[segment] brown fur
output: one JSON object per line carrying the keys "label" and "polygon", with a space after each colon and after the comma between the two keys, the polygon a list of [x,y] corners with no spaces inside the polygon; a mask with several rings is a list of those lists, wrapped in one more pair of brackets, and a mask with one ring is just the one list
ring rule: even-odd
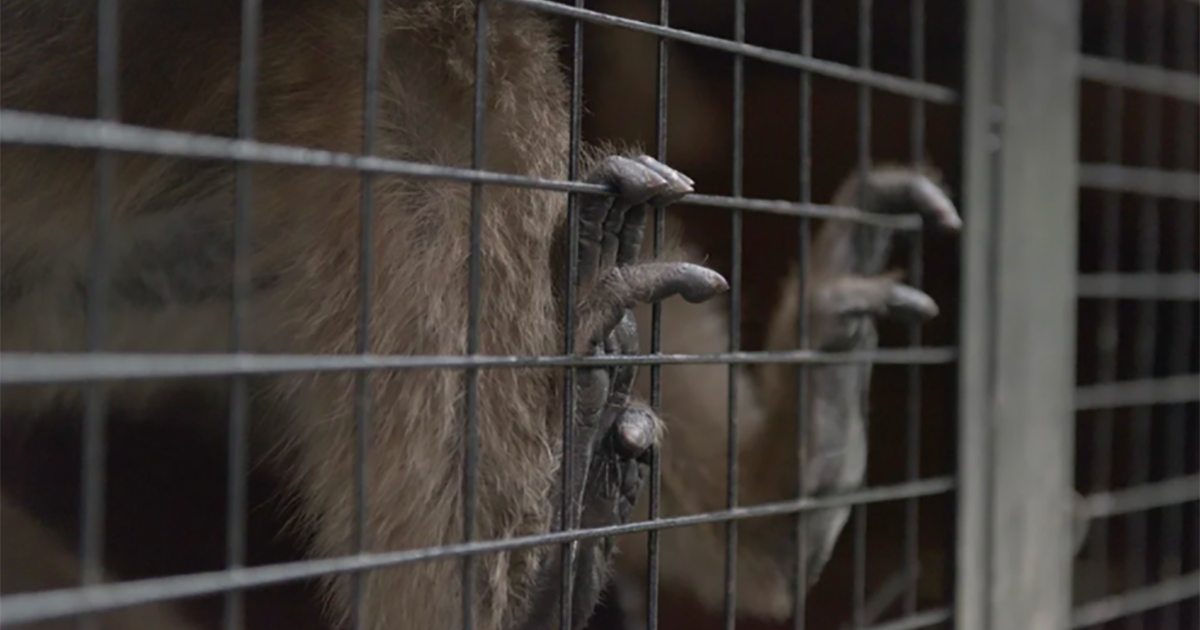
{"label": "brown fur", "polygon": [[[253,166],[253,277],[275,282],[256,291],[249,306],[248,351],[266,353],[353,354],[357,344],[360,175],[350,171],[273,166]],[[4,351],[83,351],[84,320],[75,285],[85,275],[95,180],[93,155],[76,150],[5,145],[0,156],[0,197],[7,298],[0,335]],[[367,458],[367,550],[391,551],[461,542],[464,377],[456,369],[380,372],[369,376],[370,452]],[[459,355],[466,350],[469,184],[380,176],[374,178],[374,273],[371,291],[371,353],[400,355]],[[366,15],[363,1],[264,2],[255,137],[261,141],[352,153],[360,151]],[[231,0],[122,1],[120,121],[131,124],[227,136],[236,131],[239,34],[238,3]],[[470,166],[475,4],[464,0],[398,0],[386,3],[378,155],[459,167]],[[355,378],[348,374],[294,374],[254,380],[257,452],[272,451],[298,499],[297,524],[312,533],[313,555],[349,554],[354,517]],[[559,464],[561,389],[556,371],[485,368],[478,376],[479,508],[475,539],[496,539],[547,532],[554,507],[549,499]],[[561,329],[551,284],[550,242],[565,212],[565,194],[489,186],[483,194],[480,353],[497,355],[547,355],[561,352]],[[485,169],[546,178],[566,178],[568,124],[565,88],[547,21],[522,9],[498,4],[490,7]],[[0,96],[6,109],[85,117],[95,115],[95,3],[4,0],[0,41]],[[232,164],[142,156],[120,156],[112,206],[114,258],[135,254],[142,240],[206,228],[229,238],[234,195]],[[228,352],[229,295],[150,308],[130,303],[114,288],[104,349],[122,352]],[[365,581],[365,628],[459,626],[459,560],[413,564],[371,572]],[[483,556],[475,564],[475,624],[482,630],[509,627],[523,619],[546,549],[524,549]],[[41,386],[5,390],[6,413],[80,401],[73,387]],[[170,383],[144,381],[112,385],[110,395],[126,404],[152,404]],[[339,577],[327,588],[331,620],[341,622],[349,612],[348,581]],[[214,378],[213,394],[224,395],[225,383]]]}

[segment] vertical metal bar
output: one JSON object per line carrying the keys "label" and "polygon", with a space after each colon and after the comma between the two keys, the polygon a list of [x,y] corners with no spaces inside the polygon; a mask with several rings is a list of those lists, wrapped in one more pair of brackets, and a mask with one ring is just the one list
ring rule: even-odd
{"label": "vertical metal bar", "polygon": [[960,414],[956,626],[989,630],[1046,630],[1065,627],[1070,617],[1069,512],[1071,423],[1063,421],[1072,413],[1077,174],[1077,85],[1078,3],[1044,3],[1037,0],[1015,0],[999,5],[987,0],[974,0],[969,7],[966,137],[968,219],[965,226]]}
{"label": "vertical metal bar", "polygon": [[[908,403],[906,411],[906,476],[909,481],[916,481],[920,475],[921,433],[921,368],[918,364],[907,367],[908,385]],[[919,501],[914,498],[905,501],[905,528],[904,557],[905,587],[903,608],[906,615],[914,615],[917,609],[918,581],[917,571],[919,556]],[[911,47],[910,56],[913,78],[918,81],[925,81],[925,0],[911,0]],[[925,101],[913,98],[910,125],[911,162],[916,166],[924,163],[926,115]],[[917,231],[913,236],[910,254],[909,283],[919,289],[923,287],[923,259],[924,253],[923,232]],[[922,344],[921,327],[913,323],[908,330],[909,346],[918,347]]]}
{"label": "vertical metal bar", "polygon": [[[729,303],[730,311],[728,335],[730,352],[740,351],[743,218],[742,209],[732,209],[730,218],[731,262]],[[732,195],[739,198],[743,195],[744,140],[744,58],[740,55],[733,55],[733,100]],[[730,364],[728,368],[727,433],[727,457],[726,502],[729,509],[737,507],[738,495],[737,382],[736,378],[740,367]],[[729,519],[726,524],[724,615],[724,629],[733,630],[736,626],[738,521]],[[745,42],[745,0],[734,0],[734,39],[739,43]]]}
{"label": "vertical metal bar", "polygon": [[[853,604],[853,626],[860,629],[868,623],[865,617],[866,583],[867,509],[867,505],[855,505],[853,509],[854,539]],[[857,116],[858,142],[857,146],[858,208],[866,208],[866,183],[870,166],[871,138],[871,88],[864,84],[858,84]],[[858,29],[858,66],[868,70],[871,66],[872,43],[871,38],[872,0],[859,0]],[[870,436],[869,418],[864,417],[864,432]]]}
{"label": "vertical metal bar", "polygon": [[[1136,316],[1133,365],[1134,378],[1152,377],[1154,369],[1158,301],[1144,300],[1139,303]],[[1137,511],[1129,515],[1126,542],[1126,589],[1146,586],[1148,557],[1147,515],[1145,511]],[[1152,275],[1157,271],[1160,237],[1158,199],[1150,195],[1143,195],[1140,201],[1138,215],[1138,269]],[[1132,410],[1132,438],[1129,445],[1131,466],[1130,482],[1136,486],[1149,481],[1149,452],[1151,448],[1151,425],[1153,421],[1153,406],[1143,405]],[[1151,93],[1145,93],[1142,139],[1142,166],[1153,168],[1161,164],[1162,124],[1162,99]],[[1165,9],[1163,0],[1150,0],[1146,5],[1144,40],[1147,52],[1146,61],[1151,66],[1162,66]],[[1134,630],[1144,629],[1145,612],[1129,617],[1127,626]]]}
{"label": "vertical metal bar", "polygon": [[[96,383],[85,387],[83,431],[81,521],[80,528],[81,581],[83,586],[99,584],[103,581],[107,453],[107,398],[104,384]],[[109,285],[109,242],[110,206],[113,202],[116,173],[116,155],[101,149],[96,156],[96,184],[93,214],[93,230],[87,281],[85,345],[88,352],[100,352],[105,344]],[[120,121],[119,55],[120,51],[120,8],[118,0],[99,0],[97,18],[97,118],[108,121]],[[86,630],[99,628],[97,615],[87,614],[79,617],[78,626]]]}
{"label": "vertical metal bar", "polygon": [[1057,630],[1069,624],[1071,597],[1071,495],[1074,393],[1078,163],[1078,71],[1079,9],[1077,1],[1010,0],[1002,4],[999,18],[1003,59],[1000,96],[1002,107],[999,202],[992,236],[998,246],[994,280],[995,348],[990,439],[994,480],[992,487],[990,569],[986,622],[988,630]]}
{"label": "vertical metal bar", "polygon": [[[1189,355],[1196,336],[1195,304],[1182,300],[1171,307],[1169,323],[1172,343],[1168,358],[1169,374],[1186,374],[1189,370]],[[1176,403],[1168,408],[1162,420],[1165,424],[1164,471],[1166,478],[1180,477],[1185,473],[1187,418],[1186,405]],[[1184,569],[1184,544],[1185,508],[1181,504],[1166,509],[1163,516],[1162,535],[1163,547],[1166,551],[1162,581],[1181,576]],[[1178,217],[1174,232],[1174,266],[1181,271],[1191,271],[1196,254],[1198,225],[1196,209],[1188,201],[1176,200],[1174,209]],[[1200,29],[1197,18],[1199,11],[1185,3],[1176,2],[1177,15],[1174,20],[1175,32],[1176,70],[1194,73],[1198,70],[1192,52],[1197,50],[1197,34]],[[1185,171],[1196,172],[1197,165],[1193,152],[1198,140],[1197,119],[1194,109],[1183,101],[1178,101],[1176,153],[1176,168]],[[1183,603],[1166,606],[1163,612],[1162,626],[1164,630],[1180,630],[1183,626]]]}
{"label": "vertical metal bar", "polygon": [[[1116,300],[1103,300],[1098,304],[1099,312],[1097,334],[1097,382],[1114,382],[1117,378],[1117,365],[1120,333]],[[1092,436],[1093,458],[1091,488],[1092,492],[1103,492],[1111,489],[1114,418],[1112,408],[1097,410]],[[1119,270],[1121,192],[1107,190],[1103,195],[1100,221],[1101,245],[1100,272],[1115,273]],[[1105,90],[1105,106],[1102,125],[1104,135],[1104,162],[1112,164],[1121,164],[1124,94],[1121,88],[1109,85]],[[1125,0],[1108,0],[1105,38],[1105,56],[1114,59],[1123,59],[1125,55],[1125,25],[1127,13]],[[1109,529],[1110,519],[1094,519],[1091,524],[1088,538],[1090,542],[1089,555],[1101,566],[1108,567]],[[1108,571],[1100,571],[1096,577],[1102,594],[1108,591]]]}
{"label": "vertical metal bar", "polygon": [[[367,518],[367,480],[368,436],[370,420],[370,372],[360,370],[356,375],[355,429],[356,433],[355,474],[355,527],[352,543],[357,554],[363,554],[368,549]],[[382,49],[382,0],[367,0],[363,119],[363,136],[362,155],[374,155],[378,128],[378,98]],[[359,287],[360,309],[358,340],[358,353],[365,355],[371,352],[370,334],[373,255],[373,191],[374,175],[364,172],[361,179]],[[363,573],[355,572],[352,576],[352,592],[351,629],[360,630],[364,627],[363,612]]]}
{"label": "vertical metal bar", "polygon": [[[246,553],[249,395],[247,377],[233,376],[230,396],[227,532],[227,567],[231,570],[244,567]],[[238,354],[246,348],[249,306],[251,295],[253,173],[251,164],[240,162],[236,168],[235,197],[233,289],[231,317],[231,331],[233,351]],[[249,141],[254,135],[257,105],[258,39],[261,28],[261,8],[258,0],[242,0],[238,101],[238,138]],[[244,624],[244,591],[232,590],[225,594],[223,627],[227,630],[240,630]]]}
{"label": "vertical metal bar", "polygon": [[995,348],[994,325],[996,253],[994,234],[998,222],[999,146],[1000,139],[998,99],[1002,60],[996,22],[999,12],[995,0],[971,0],[967,6],[967,59],[964,68],[964,222],[961,260],[963,271],[960,282],[961,306],[958,425],[955,566],[955,627],[976,630],[991,630],[989,615],[992,468],[990,442],[992,381]]}
{"label": "vertical metal bar", "polygon": [[996,475],[993,520],[993,628],[1061,628],[1068,620],[1071,597],[1069,508],[1073,433],[1072,410],[1075,310],[1074,289],[1077,237],[1077,93],[1078,7],[1073,1],[1053,4],[1025,0],[1009,5],[1005,15],[1004,142],[1002,149],[999,270],[994,435]]}
{"label": "vertical metal bar", "polygon": [[[574,498],[569,490],[573,485],[573,467],[572,459],[576,402],[574,387],[577,371],[574,367],[568,367],[565,373],[562,456],[562,494],[560,498],[560,520],[564,532],[570,525]],[[572,24],[573,35],[572,72],[569,115],[570,123],[568,177],[572,180],[579,178],[581,143],[581,105],[582,101],[583,43],[582,23],[575,19]],[[568,198],[568,270],[564,292],[565,297],[564,322],[564,353],[569,356],[575,352],[574,342],[576,323],[576,290],[578,279],[578,195],[570,194]],[[574,553],[578,543],[573,540],[559,545],[560,561],[560,629],[571,630],[571,594],[574,581]],[[576,0],[576,7],[582,7],[582,0]]]}
{"label": "vertical metal bar", "polygon": [[[668,129],[667,125],[669,40],[659,36],[657,52],[656,118],[655,127],[656,143],[656,158],[665,163],[667,159]],[[659,530],[648,531],[647,544],[647,589],[646,630],[657,630],[658,625],[659,563]],[[656,447],[651,453],[651,470],[648,511],[651,522],[658,518],[661,487],[660,453]],[[662,251],[665,228],[665,207],[656,204],[654,217],[653,254],[657,257]],[[656,413],[661,409],[661,364],[651,364],[650,371],[651,405]],[[661,353],[661,303],[652,304],[651,354]],[[669,0],[660,0],[658,20],[660,25],[665,27],[669,25]]]}
{"label": "vertical metal bar", "polygon": [[[799,115],[799,201],[803,204],[811,203],[811,168],[812,164],[811,135],[811,73],[802,70],[800,76]],[[794,518],[795,537],[793,622],[793,630],[802,630],[806,627],[807,593],[807,517],[802,513],[797,513]],[[811,236],[811,224],[808,218],[800,217],[798,227],[798,246],[797,261],[798,269],[797,346],[806,350],[809,346],[807,285],[809,276],[809,256]],[[804,498],[804,469],[807,447],[807,429],[805,421],[809,406],[808,375],[807,366],[800,364],[796,371],[796,464],[796,485],[798,498]],[[800,0],[800,53],[808,58],[813,55],[813,0]]]}
{"label": "vertical metal bar", "polygon": [[[464,543],[474,539],[478,465],[478,368],[471,367],[466,369],[466,416],[463,491],[463,533]],[[484,162],[484,124],[487,107],[486,84],[488,65],[487,32],[487,14],[488,0],[476,0],[475,75],[472,135],[473,142],[472,169],[482,170]],[[477,354],[479,344],[479,320],[481,281],[481,242],[482,186],[478,183],[471,183],[471,210],[469,234],[468,282],[468,328],[466,344],[467,355]],[[463,557],[461,593],[462,621],[464,630],[473,629],[474,556],[469,554]]]}

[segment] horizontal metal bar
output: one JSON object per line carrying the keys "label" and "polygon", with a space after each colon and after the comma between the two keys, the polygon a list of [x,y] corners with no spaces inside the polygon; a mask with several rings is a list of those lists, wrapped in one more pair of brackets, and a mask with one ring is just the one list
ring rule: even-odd
{"label": "horizontal metal bar", "polygon": [[1200,475],[1192,475],[1113,491],[1091,494],[1084,498],[1083,509],[1088,518],[1102,518],[1172,506],[1200,500]]}
{"label": "horizontal metal bar", "polygon": [[[91,149],[99,149],[197,159],[211,159],[317,168],[333,168],[380,174],[594,194],[613,194],[609,188],[592,183],[537,178],[494,172],[366,156],[151,128],[104,121],[79,119],[0,109],[0,142]],[[884,215],[867,213],[855,208],[736,197],[692,194],[681,198],[681,203],[817,218],[844,220],[904,230],[919,229],[923,222],[918,215]]]}
{"label": "horizontal metal bar", "polygon": [[0,624],[15,624],[108,610],[154,602],[208,595],[239,589],[255,588],[349,572],[367,571],[410,563],[562,543],[571,541],[737,520],[792,514],[826,508],[923,497],[948,493],[954,489],[953,477],[939,477],[921,481],[817,498],[806,498],[689,516],[668,518],[600,528],[584,529],[493,541],[476,542],[402,551],[293,562],[240,569],[128,581],[113,584],[0,597]]}
{"label": "horizontal metal bar", "polygon": [[1084,298],[1155,300],[1200,300],[1200,273],[1188,272],[1179,273],[1117,273],[1083,274],[1079,276],[1076,287],[1078,297]]}
{"label": "horizontal metal bar", "polygon": [[1163,68],[1092,56],[1084,55],[1079,59],[1079,72],[1083,79],[1123,88],[1145,92],[1191,102],[1200,102],[1200,75],[1170,70]]}
{"label": "horizontal metal bar", "polygon": [[653,24],[544,0],[502,0],[507,3],[525,6],[545,13],[558,15],[591,23],[622,28],[731,53],[813,73],[872,87],[884,91],[938,103],[955,103],[958,97],[956,90],[919,81],[801,55]]}
{"label": "horizontal metal bar", "polygon": [[533,368],[629,365],[684,364],[763,364],[767,363],[832,364],[871,362],[877,364],[939,364],[953,362],[958,354],[954,348],[897,348],[862,352],[828,353],[806,350],[778,352],[743,352],[700,355],[674,354],[611,356],[518,356],[322,355],[206,354],[40,353],[0,353],[0,385],[130,379],[180,378],[287,373],[305,371],[324,372],[378,370],[493,368]]}
{"label": "horizontal metal bar", "polygon": [[863,628],[863,630],[916,630],[934,626],[951,621],[953,617],[951,609],[941,608],[911,615],[892,621]]}
{"label": "horizontal metal bar", "polygon": [[1122,407],[1162,404],[1181,404],[1200,400],[1200,374],[1183,375],[1143,380],[1103,383],[1084,386],[1075,388],[1075,410],[1080,411]]}
{"label": "horizontal metal bar", "polygon": [[3,109],[0,113],[0,142],[152,154],[175,157],[352,170],[368,173],[451,180],[594,194],[611,194],[606,187],[589,183],[560,181],[423,163],[366,156],[182,132],[103,121],[56,116]]}
{"label": "horizontal metal bar", "polygon": [[1072,614],[1071,629],[1097,626],[1119,618],[1166,606],[1200,596],[1200,572],[1195,572],[1148,586],[1128,591],[1085,604],[1076,608]]}
{"label": "horizontal metal bar", "polygon": [[1079,183],[1081,187],[1193,201],[1200,201],[1200,173],[1165,170],[1093,163],[1081,165],[1079,169]]}
{"label": "horizontal metal bar", "polygon": [[680,202],[711,207],[746,210],[790,216],[826,219],[846,220],[899,230],[919,230],[924,224],[921,216],[915,214],[901,215],[888,215],[866,212],[855,208],[794,202],[782,200],[770,200],[696,194],[689,194]]}

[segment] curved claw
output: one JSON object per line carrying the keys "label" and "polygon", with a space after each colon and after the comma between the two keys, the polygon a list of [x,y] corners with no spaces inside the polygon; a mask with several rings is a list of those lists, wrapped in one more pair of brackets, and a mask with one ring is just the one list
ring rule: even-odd
{"label": "curved claw", "polygon": [[908,285],[896,283],[891,288],[888,295],[886,305],[888,314],[902,319],[918,321],[934,318],[939,314],[939,309],[932,297],[922,291]]}
{"label": "curved claw", "polygon": [[588,177],[588,181],[613,187],[621,202],[626,205],[635,205],[645,203],[656,197],[680,197],[692,191],[694,182],[677,171],[648,156],[643,155],[631,158],[615,155],[604,159]]}
{"label": "curved claw", "polygon": [[[962,222],[957,210],[939,183],[937,174],[903,166],[885,166],[872,169],[861,181],[856,174],[851,174],[839,187],[834,197],[834,205],[850,207],[857,206],[865,213],[888,215],[919,214],[925,224],[932,224],[953,233],[961,228]],[[882,271],[890,255],[895,229],[847,221],[833,221],[822,226],[812,251],[814,273],[830,276],[849,274],[872,276]]]}
{"label": "curved claw", "polygon": [[637,303],[652,303],[661,301],[677,294],[690,303],[701,303],[729,290],[728,282],[718,273],[710,269],[691,263],[656,262],[615,269],[612,273],[617,276],[613,281],[621,298],[626,301],[624,306],[631,307]]}
{"label": "curved claw", "polygon": [[703,302],[729,290],[728,282],[717,272],[691,263],[658,262],[612,268],[603,280],[600,287],[590,294],[582,306],[580,332],[592,340],[611,331],[621,320],[627,310],[640,303],[645,304],[656,303],[678,294],[691,304]]}
{"label": "curved claw", "polygon": [[909,167],[883,166],[872,169],[866,176],[864,189],[860,190],[857,175],[852,174],[841,185],[834,199],[836,205],[853,206],[863,202],[861,209],[866,212],[885,214],[901,214],[915,211],[944,229],[955,231],[961,228],[962,222],[955,206],[936,180],[936,175]]}
{"label": "curved claw", "polygon": [[652,170],[670,184],[666,189],[659,192],[658,200],[664,203],[671,203],[694,191],[695,181],[680,172],[647,155],[638,155],[634,160]]}
{"label": "curved claw", "polygon": [[933,219],[938,226],[951,231],[958,231],[962,226],[962,221],[953,203],[941,188],[929,178],[923,175],[918,175],[910,184],[910,193],[915,206],[925,215]]}
{"label": "curved claw", "polygon": [[[694,182],[678,171],[648,156],[641,155],[636,157],[610,156],[597,165],[587,177],[586,181],[607,187],[611,194],[586,194],[582,196],[579,212],[578,253],[576,258],[579,287],[592,288],[610,268],[634,263],[640,252],[648,217],[648,203],[669,204],[693,191]],[[569,249],[567,238],[568,226],[564,221],[556,234],[555,257],[564,266],[558,273],[564,273],[567,262],[566,253]]]}

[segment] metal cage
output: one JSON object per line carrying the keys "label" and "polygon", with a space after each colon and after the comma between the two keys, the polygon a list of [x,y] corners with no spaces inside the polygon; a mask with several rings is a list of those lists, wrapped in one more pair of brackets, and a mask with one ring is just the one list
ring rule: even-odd
{"label": "metal cage", "polygon": [[1200,489],[1197,460],[1200,383],[1197,349],[1197,302],[1200,298],[1197,213],[1200,200],[1200,178],[1197,174],[1197,123],[1200,94],[1197,65],[1200,12],[1195,2],[1084,3],[1083,20],[1097,24],[1082,42],[1080,128],[1099,130],[1081,139],[1078,180],[1080,252],[1077,282],[1079,363],[1074,401],[1077,421],[1077,477],[1089,495],[1085,506],[1093,525],[1087,557],[1096,568],[1076,566],[1077,605],[1070,619],[1073,628],[1113,628],[1120,617],[1124,627],[1173,629],[1200,627],[1200,556],[1197,552],[1197,512]]}
{"label": "metal cage", "polygon": [[[1001,630],[1099,628],[1119,619],[1140,628],[1200,629],[1197,523],[1199,371],[1196,334],[1200,276],[1197,254],[1197,48],[1198,6],[1191,0],[1035,0],[938,2],[960,17],[961,83],[951,88],[927,81],[926,0],[908,1],[906,76],[873,68],[873,1],[858,0],[854,31],[839,36],[857,44],[854,63],[815,56],[814,0],[796,3],[796,52],[747,42],[746,0],[732,0],[731,38],[671,26],[669,0],[658,1],[656,23],[550,0],[479,0],[475,76],[484,75],[489,4],[513,4],[560,17],[570,40],[571,181],[549,181],[482,170],[486,81],[475,82],[472,168],[453,168],[382,157],[377,146],[382,0],[368,1],[364,138],[361,155],[266,144],[254,140],[260,1],[243,0],[237,139],[130,126],[119,121],[118,0],[100,0],[97,120],[66,119],[6,109],[0,112],[0,142],[98,150],[94,240],[87,294],[89,353],[69,355],[3,353],[0,380],[3,385],[208,376],[232,376],[225,570],[102,584],[107,426],[104,393],[92,387],[84,415],[80,553],[84,576],[81,588],[0,597],[1,626],[95,613],[156,601],[221,594],[225,629],[245,627],[245,594],[249,589],[449,557],[463,560],[463,619],[471,627],[469,565],[478,554],[537,545],[561,545],[583,538],[649,530],[646,627],[669,627],[659,603],[657,530],[727,522],[724,628],[746,625],[735,613],[738,522],[847,504],[856,506],[839,548],[851,547],[850,625],[891,630],[943,627]],[[114,152],[237,162],[235,259],[248,262],[253,195],[247,165],[258,163],[349,170],[363,175],[362,243],[372,241],[371,180],[383,177],[443,178],[471,183],[471,252],[479,251],[482,187],[523,186],[575,193],[606,190],[578,181],[583,127],[584,27],[634,31],[657,41],[653,154],[667,162],[669,58],[674,46],[691,46],[732,58],[729,194],[691,194],[682,203],[728,213],[729,352],[715,355],[665,355],[660,352],[660,311],[656,307],[650,353],[628,360],[651,369],[651,405],[660,405],[660,365],[693,362],[724,364],[870,362],[904,368],[888,382],[902,394],[903,479],[842,495],[739,507],[732,370],[727,511],[497,541],[472,539],[477,472],[476,380],[479,370],[530,367],[570,370],[593,362],[572,356],[524,357],[478,355],[480,256],[470,256],[468,356],[382,356],[369,354],[372,251],[364,245],[360,261],[362,311],[358,356],[253,355],[243,352],[249,277],[245,264],[236,265],[232,352],[224,355],[127,355],[108,353],[98,343],[105,325],[107,216],[114,184]],[[915,326],[897,338],[907,347],[841,355],[747,351],[742,340],[746,213],[788,217],[804,283],[811,219],[871,221],[855,210],[813,203],[813,78],[854,85],[856,169],[863,175],[872,162],[873,96],[881,94],[905,99],[910,162],[926,160],[927,104],[946,107],[946,120],[961,116],[961,196],[964,218],[959,305],[950,316],[962,343],[928,346]],[[310,370],[354,372],[358,383],[358,555],[246,566],[249,377]],[[371,420],[366,383],[371,371],[426,368],[462,370],[466,385],[464,539],[460,545],[374,554],[363,552],[365,434]],[[796,138],[798,195],[789,201],[746,195],[746,62],[777,66],[797,74]],[[901,504],[901,610],[888,621],[869,610],[867,505]],[[1085,557],[1108,571],[1110,558],[1124,558],[1120,589],[1106,578],[1092,598],[1072,599],[1070,504],[1077,449],[1090,531]],[[919,605],[917,575],[925,529],[920,500],[946,500],[944,587],[935,605]],[[935,405],[956,416],[943,456],[954,474],[922,474],[924,415]],[[925,365],[958,371],[933,403],[928,401]],[[923,286],[926,251],[919,235],[907,253],[910,283]],[[792,626],[803,629],[814,602],[798,587]],[[1141,22],[1141,56],[1128,55],[1125,19]],[[659,460],[652,459],[650,513],[658,515]],[[656,210],[655,252],[661,243],[665,214]],[[1122,451],[1122,480],[1115,480],[1113,451]],[[1139,103],[1140,124],[1132,124],[1127,103]],[[1130,150],[1121,135],[1137,134]]]}

